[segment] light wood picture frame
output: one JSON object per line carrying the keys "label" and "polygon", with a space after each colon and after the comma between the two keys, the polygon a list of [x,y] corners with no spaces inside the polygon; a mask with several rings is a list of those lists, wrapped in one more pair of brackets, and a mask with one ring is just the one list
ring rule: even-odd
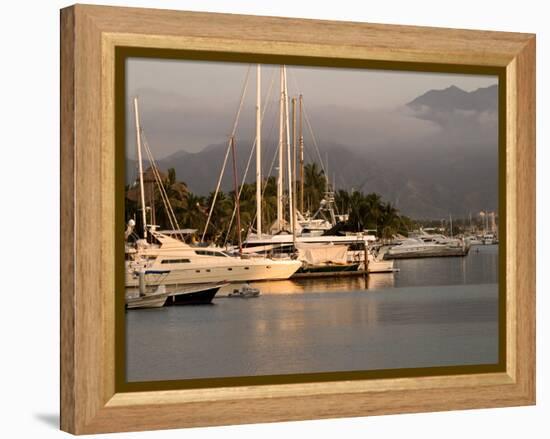
{"label": "light wood picture frame", "polygon": [[[82,5],[76,5],[61,10],[61,430],[77,434],[250,423],[525,405],[535,404],[535,35],[527,34],[311,20]],[[502,144],[499,173],[504,213],[505,265],[504,305],[505,354],[503,371],[417,376],[260,384],[135,391],[122,391],[117,382],[117,315],[115,259],[117,250],[116,209],[116,128],[115,124],[116,52],[120,48],[142,48],[163,50],[212,52],[219,55],[241,53],[265,56],[304,58],[316,57],[328,60],[399,66],[404,70],[414,70],[416,65],[431,66],[434,71],[459,66],[465,69],[494,69],[504,81],[500,96],[505,100],[505,113],[500,115]]]}

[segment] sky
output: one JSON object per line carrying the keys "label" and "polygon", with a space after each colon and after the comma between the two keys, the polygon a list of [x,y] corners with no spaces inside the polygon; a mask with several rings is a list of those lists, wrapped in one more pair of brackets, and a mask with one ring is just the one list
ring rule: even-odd
{"label": "sky", "polygon": [[[343,145],[359,144],[366,136],[375,143],[399,144],[412,135],[416,137],[430,134],[439,129],[433,122],[413,117],[402,110],[406,103],[432,89],[443,89],[453,85],[468,91],[497,84],[497,76],[488,76],[316,67],[288,66],[288,85],[289,97],[303,93],[305,107],[318,137]],[[156,159],[161,159],[179,151],[197,152],[210,145],[224,143],[231,131],[249,64],[132,58],[127,61],[126,96],[129,104],[135,95],[139,97],[141,124]],[[267,137],[276,135],[278,80],[278,66],[266,65],[262,67],[262,87],[263,103],[268,102],[263,125],[263,135]],[[256,68],[251,66],[244,104],[239,121],[237,136],[251,140],[254,136],[256,85]],[[129,158],[135,157],[135,129],[133,114],[130,110],[127,114],[127,154]]]}

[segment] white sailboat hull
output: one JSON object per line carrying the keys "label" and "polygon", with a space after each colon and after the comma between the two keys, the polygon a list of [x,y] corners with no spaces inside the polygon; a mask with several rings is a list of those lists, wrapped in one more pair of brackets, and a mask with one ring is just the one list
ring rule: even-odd
{"label": "white sailboat hull", "polygon": [[368,267],[368,273],[386,273],[395,271],[394,264],[394,260],[369,260]]}
{"label": "white sailboat hull", "polygon": [[[387,260],[383,259],[383,254],[379,254],[376,258],[369,249],[368,258],[368,265],[367,269],[368,273],[387,273],[395,271],[394,264],[394,260]],[[360,262],[359,270],[364,270],[365,252],[363,251],[351,250],[353,251],[348,251],[348,262]]]}

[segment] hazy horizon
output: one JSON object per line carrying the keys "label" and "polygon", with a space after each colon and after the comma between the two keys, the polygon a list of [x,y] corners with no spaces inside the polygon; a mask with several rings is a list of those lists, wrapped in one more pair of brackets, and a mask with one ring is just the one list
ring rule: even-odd
{"label": "hazy horizon", "polygon": [[[495,210],[498,206],[498,93],[496,76],[288,66],[287,70],[289,98],[303,93],[305,114],[304,123],[305,162],[328,162],[330,178],[341,189],[379,193],[405,213],[415,216],[441,217],[485,210]],[[141,122],[145,137],[161,169],[175,168],[179,180],[184,181],[192,192],[203,195],[212,191],[215,187],[247,74],[250,68],[247,90],[236,133],[238,175],[248,182],[254,181],[254,172],[244,173],[255,135],[256,65],[230,63],[144,59],[128,59],[127,64],[127,160],[135,158],[136,142],[132,98],[139,95]],[[266,106],[262,126],[263,176],[274,175],[272,165],[278,144],[279,100],[279,66],[263,65],[262,70],[262,105]],[[227,171],[221,184],[223,190],[231,190],[232,180]],[[137,174],[134,162],[128,169],[127,178],[130,183]],[[181,151],[193,154],[183,156],[175,154]]]}
{"label": "hazy horizon", "polygon": [[[135,95],[139,97],[142,127],[156,158],[160,159],[179,151],[198,152],[208,146],[225,142],[231,130],[245,80],[247,69],[251,66],[246,94],[237,132],[238,137],[247,142],[254,138],[255,130],[256,68],[253,64],[131,58],[127,62],[126,100],[129,104]],[[404,111],[407,103],[430,90],[447,88],[454,85],[468,92],[498,84],[496,76],[317,67],[287,66],[289,96],[303,94],[305,107],[317,139],[352,146],[357,145],[367,135],[373,143],[399,143],[403,138],[428,136],[440,129],[434,122],[419,118]],[[268,137],[277,123],[279,77],[278,66],[262,65],[262,106],[268,102],[263,124],[263,136]],[[135,125],[132,111],[127,112],[127,154],[129,158],[135,157]]]}

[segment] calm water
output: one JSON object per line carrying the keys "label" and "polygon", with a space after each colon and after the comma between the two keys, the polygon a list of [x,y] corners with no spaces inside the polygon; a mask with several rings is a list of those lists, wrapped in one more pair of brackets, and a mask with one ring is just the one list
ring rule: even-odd
{"label": "calm water", "polygon": [[229,290],[220,291],[211,306],[171,307],[127,312],[127,373],[129,381],[139,381],[337,371],[496,363],[498,359],[498,246],[480,246],[473,248],[466,258],[439,258],[395,261],[399,273],[370,275],[367,279],[358,277],[256,283],[263,293],[259,298],[241,299],[224,297]]}

